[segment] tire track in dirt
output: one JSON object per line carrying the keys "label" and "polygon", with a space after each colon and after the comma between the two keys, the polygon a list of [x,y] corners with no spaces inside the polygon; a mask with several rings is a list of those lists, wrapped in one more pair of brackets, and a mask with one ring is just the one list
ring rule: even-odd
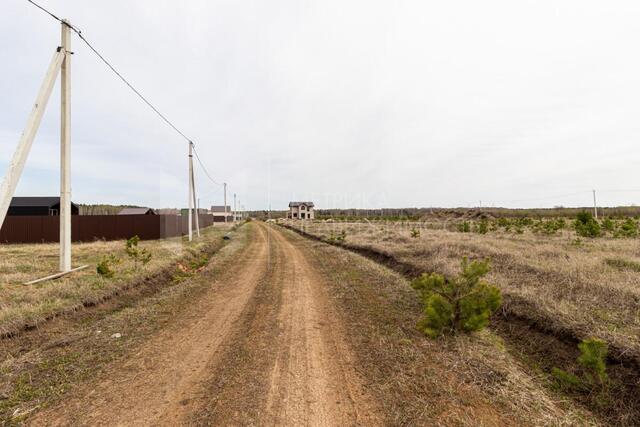
{"label": "tire track in dirt", "polygon": [[35,425],[296,425],[329,426],[382,424],[377,405],[362,386],[363,381],[356,371],[353,356],[346,342],[341,319],[333,306],[323,277],[311,267],[304,252],[276,229],[254,222],[253,240],[239,255],[237,263],[219,277],[206,294],[186,312],[177,313],[175,321],[147,341],[138,351],[123,362],[114,363],[111,376],[101,377],[73,392],[64,404],[36,414],[31,421]]}
{"label": "tire track in dirt", "polygon": [[377,408],[364,390],[354,368],[353,358],[345,342],[340,319],[332,309],[321,278],[308,264],[304,253],[284,237],[279,230],[270,228],[268,232],[271,245],[269,270],[262,284],[258,287],[241,320],[244,326],[229,340],[227,353],[214,374],[208,388],[211,399],[208,406],[190,420],[193,425],[308,425],[312,426],[353,425],[378,425]]}
{"label": "tire track in dirt", "polygon": [[215,282],[209,292],[186,312],[179,313],[174,322],[143,345],[138,352],[125,361],[113,367],[111,376],[102,380],[97,384],[91,384],[79,390],[63,404],[36,415],[32,421],[34,425],[177,425],[206,398],[201,383],[219,356],[218,348],[230,333],[236,321],[265,271],[267,247],[264,231],[259,227],[252,242],[240,255],[238,263]]}
{"label": "tire track in dirt", "polygon": [[276,362],[270,374],[270,388],[267,399],[267,417],[270,425],[372,425],[381,423],[377,417],[374,403],[362,387],[362,383],[354,367],[352,354],[346,344],[339,317],[332,306],[321,277],[308,263],[303,252],[289,241],[278,231],[273,231],[274,240],[283,248],[286,263],[282,303],[279,315],[283,345],[279,346]]}

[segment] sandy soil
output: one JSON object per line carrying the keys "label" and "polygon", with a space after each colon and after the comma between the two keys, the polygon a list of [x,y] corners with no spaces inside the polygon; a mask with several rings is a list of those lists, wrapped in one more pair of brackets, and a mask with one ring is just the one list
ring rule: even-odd
{"label": "sandy soil", "polygon": [[186,424],[335,425],[380,424],[375,402],[367,393],[353,363],[353,356],[345,340],[340,317],[334,310],[320,276],[305,259],[307,255],[276,230],[259,224],[257,236],[233,266],[215,280],[206,295],[188,309],[176,314],[175,321],[150,339],[124,362],[115,363],[108,373],[72,391],[64,403],[41,412],[29,421],[34,425],[182,425]]}

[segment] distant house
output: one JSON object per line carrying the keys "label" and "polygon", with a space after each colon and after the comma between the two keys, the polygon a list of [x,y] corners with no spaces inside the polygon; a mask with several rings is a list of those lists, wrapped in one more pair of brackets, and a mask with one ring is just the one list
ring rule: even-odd
{"label": "distant house", "polygon": [[293,219],[315,219],[314,206],[314,202],[289,202],[289,211],[287,217]]}
{"label": "distant house", "polygon": [[141,207],[126,207],[128,208],[124,208],[117,214],[120,215],[156,215],[156,213],[153,209],[149,208]]}
{"label": "distant house", "polygon": [[226,217],[226,222],[233,222],[233,213],[231,207],[229,206],[226,207],[226,216],[225,213],[225,205],[219,206],[211,206],[211,213],[214,218],[214,222],[225,222],[225,215]]}
{"label": "distant house", "polygon": [[[60,213],[60,197],[13,197],[10,204],[7,214],[10,216],[58,216]],[[71,215],[79,215],[79,206],[71,202]]]}

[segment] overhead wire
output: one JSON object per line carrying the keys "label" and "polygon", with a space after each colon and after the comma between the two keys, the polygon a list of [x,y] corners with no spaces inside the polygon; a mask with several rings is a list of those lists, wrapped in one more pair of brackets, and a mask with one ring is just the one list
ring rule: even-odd
{"label": "overhead wire", "polygon": [[39,9],[61,23],[68,26],[93,53],[131,90],[168,125],[177,133],[192,145],[196,158],[208,179],[213,183],[217,185],[222,185],[213,178],[198,155],[195,149],[195,143],[171,121],[136,88],[88,41],[79,28],[68,23],[33,0],[25,0]]}

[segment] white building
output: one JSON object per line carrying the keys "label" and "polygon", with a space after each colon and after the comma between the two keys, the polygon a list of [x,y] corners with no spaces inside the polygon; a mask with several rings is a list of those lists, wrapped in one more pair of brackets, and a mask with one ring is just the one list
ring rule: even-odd
{"label": "white building", "polygon": [[287,217],[291,219],[315,219],[314,208],[314,202],[289,202],[289,212]]}
{"label": "white building", "polygon": [[[225,206],[223,205],[221,206],[211,206],[211,213],[214,218],[214,222],[229,222],[233,222],[233,212],[230,206],[226,206],[226,215],[225,213]],[[225,215],[227,220],[225,221]]]}

